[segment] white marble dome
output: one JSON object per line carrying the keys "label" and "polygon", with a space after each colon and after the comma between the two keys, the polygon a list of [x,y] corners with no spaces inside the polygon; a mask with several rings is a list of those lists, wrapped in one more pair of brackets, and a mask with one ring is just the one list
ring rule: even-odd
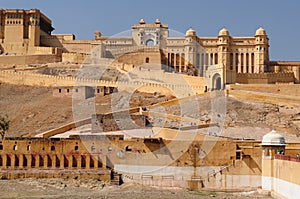
{"label": "white marble dome", "polygon": [[191,28],[189,28],[186,32],[186,37],[189,37],[196,36],[196,31]]}
{"label": "white marble dome", "polygon": [[286,145],[285,143],[285,139],[282,135],[278,133],[274,130],[271,131],[271,132],[263,136],[262,143],[261,145],[264,146],[271,146],[269,145],[276,146],[282,146]]}

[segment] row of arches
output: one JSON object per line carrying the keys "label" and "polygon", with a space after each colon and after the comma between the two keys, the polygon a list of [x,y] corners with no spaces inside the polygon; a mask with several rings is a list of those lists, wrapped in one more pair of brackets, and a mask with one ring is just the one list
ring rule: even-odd
{"label": "row of arches", "polygon": [[22,154],[18,155],[14,154],[2,154],[0,157],[0,167],[5,168],[46,168],[50,169],[57,168],[70,168],[85,169],[89,169],[106,168],[107,166],[106,162],[109,162],[105,156],[101,157],[102,156],[86,155],[39,155],[25,154],[27,155]]}

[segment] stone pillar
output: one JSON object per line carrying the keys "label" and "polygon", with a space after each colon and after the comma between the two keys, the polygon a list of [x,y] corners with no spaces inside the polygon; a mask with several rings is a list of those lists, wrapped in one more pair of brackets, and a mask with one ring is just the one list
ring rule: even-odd
{"label": "stone pillar", "polygon": [[48,155],[43,155],[43,158],[44,168],[48,168]]}
{"label": "stone pillar", "polygon": [[73,155],[68,155],[67,160],[68,158],[68,168],[71,169],[72,169],[73,163]]}
{"label": "stone pillar", "polygon": [[56,167],[56,155],[51,155],[51,163],[52,169],[55,169]]}
{"label": "stone pillar", "polygon": [[27,160],[27,168],[32,168],[32,155],[30,154],[26,154],[25,157]]}
{"label": "stone pillar", "polygon": [[19,156],[19,168],[23,168],[24,166],[23,167],[24,163],[24,156],[25,155],[21,154]]}
{"label": "stone pillar", "polygon": [[106,155],[102,155],[101,157],[102,165],[102,169],[106,169],[107,164],[106,157],[107,159]]}
{"label": "stone pillar", "polygon": [[99,160],[98,156],[92,156],[92,157],[94,161],[94,168],[97,169],[99,164],[98,160],[99,162]]}
{"label": "stone pillar", "polygon": [[86,169],[90,169],[91,156],[90,155],[86,155],[86,160],[85,158],[86,162]]}
{"label": "stone pillar", "polygon": [[252,53],[250,53],[249,56],[249,68],[248,73],[252,73],[252,66],[253,68],[252,63]]}
{"label": "stone pillar", "polygon": [[81,163],[82,158],[81,155],[77,155],[79,156],[76,156],[77,164],[77,168],[80,169],[82,168]]}
{"label": "stone pillar", "polygon": [[241,63],[241,59],[242,61],[241,57],[241,53],[239,53],[238,56],[238,73],[242,73],[242,71],[241,68],[242,70]]}
{"label": "stone pillar", "polygon": [[215,65],[216,64],[215,61],[215,53],[213,53],[213,57],[212,64]]}
{"label": "stone pillar", "polygon": [[35,155],[34,159],[35,157],[35,168],[38,168],[40,165],[40,155],[38,154],[36,155]]}
{"label": "stone pillar", "polygon": [[60,156],[60,169],[64,169],[64,156],[62,153]]}
{"label": "stone pillar", "polygon": [[16,160],[15,154],[11,154],[13,155],[10,155],[11,163],[11,168],[15,168]]}
{"label": "stone pillar", "polygon": [[244,60],[243,62],[244,66],[243,69],[243,73],[247,73],[247,55],[246,57],[247,53],[244,53],[244,58],[243,56]]}
{"label": "stone pillar", "polygon": [[7,168],[7,156],[8,155],[4,154],[2,156],[2,167],[3,169]]}
{"label": "stone pillar", "polygon": [[174,57],[173,63],[175,71],[176,71],[176,55],[177,54],[173,53],[173,59]]}
{"label": "stone pillar", "polygon": [[233,70],[236,71],[236,53],[232,53],[233,55]]}
{"label": "stone pillar", "polygon": [[177,60],[179,68],[179,72],[181,73],[182,72],[181,67],[181,57],[179,53],[177,57],[176,55],[177,59]]}
{"label": "stone pillar", "polygon": [[181,60],[180,61],[182,62],[184,70],[185,73],[187,70],[185,62],[185,55],[183,52],[181,55]]}

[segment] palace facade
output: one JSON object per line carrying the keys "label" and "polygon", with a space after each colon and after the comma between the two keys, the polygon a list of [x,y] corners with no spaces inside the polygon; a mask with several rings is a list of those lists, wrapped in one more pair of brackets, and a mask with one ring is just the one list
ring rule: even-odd
{"label": "palace facade", "polygon": [[[170,72],[181,73],[196,76],[204,77],[213,79],[211,87],[221,89],[225,84],[240,83],[299,83],[300,77],[300,62],[282,62],[270,61],[269,56],[269,39],[267,33],[262,27],[258,28],[252,36],[232,36],[226,28],[222,28],[216,36],[210,37],[202,37],[197,35],[196,31],[190,28],[183,35],[171,36],[168,24],[164,24],[158,19],[153,23],[148,24],[142,18],[139,23],[133,25],[131,31],[131,36],[102,36],[100,31],[95,32],[94,38],[90,40],[76,40],[74,34],[50,34],[54,30],[51,20],[40,11],[36,9],[28,10],[6,10],[0,9],[0,48],[2,54],[11,55],[55,55],[62,61],[76,62],[81,63],[87,56],[98,59],[113,59],[125,64],[131,64],[136,67],[146,64],[160,64],[160,68],[154,67],[151,69],[158,69]],[[0,62],[5,62],[4,58],[0,57]],[[98,50],[93,50],[96,46]],[[263,79],[266,81],[259,81]]]}

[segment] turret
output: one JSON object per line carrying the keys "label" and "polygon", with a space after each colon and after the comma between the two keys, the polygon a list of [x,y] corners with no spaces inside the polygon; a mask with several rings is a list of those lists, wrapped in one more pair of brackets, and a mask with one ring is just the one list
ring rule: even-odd
{"label": "turret", "polygon": [[219,31],[218,38],[218,68],[221,68],[223,72],[224,84],[233,83],[236,81],[236,72],[232,66],[232,64],[230,67],[230,58],[231,46],[230,48],[231,42],[231,37],[228,30],[224,27]]}
{"label": "turret", "polygon": [[186,31],[185,38],[185,66],[194,67],[196,67],[196,61],[197,43],[197,36],[196,31],[191,28],[190,28]]}
{"label": "turret", "polygon": [[219,54],[218,59],[218,63],[222,64],[228,68],[230,63],[228,62],[230,61],[229,59],[230,41],[230,36],[229,32],[226,28],[222,28],[219,32],[218,39],[218,50]]}
{"label": "turret", "polygon": [[274,167],[273,162],[275,154],[285,154],[285,146],[286,146],[285,142],[285,138],[274,130],[271,131],[271,132],[263,136],[263,139],[261,144],[262,148],[262,187],[263,191],[268,192],[269,192],[274,189],[273,188],[273,184],[272,177],[274,177]]}
{"label": "turret", "polygon": [[261,27],[257,29],[255,35],[255,63],[254,61],[255,69],[254,73],[259,73],[268,72],[269,70],[268,65],[269,67],[269,49],[268,38],[265,30]]}

